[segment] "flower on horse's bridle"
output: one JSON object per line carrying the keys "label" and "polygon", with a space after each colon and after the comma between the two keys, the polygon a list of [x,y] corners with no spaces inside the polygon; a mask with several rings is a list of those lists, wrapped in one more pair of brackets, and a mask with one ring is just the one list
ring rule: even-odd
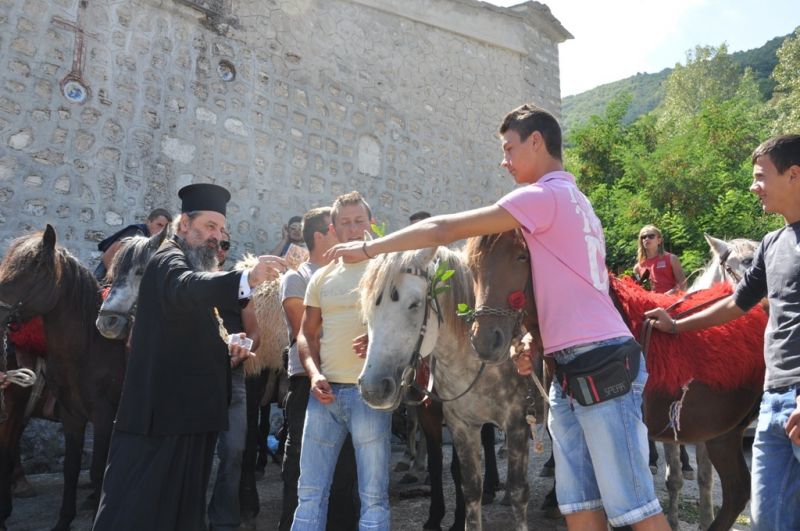
{"label": "flower on horse's bridle", "polygon": [[512,310],[521,310],[525,307],[526,303],[526,298],[524,292],[520,290],[511,293],[508,297],[507,301]]}

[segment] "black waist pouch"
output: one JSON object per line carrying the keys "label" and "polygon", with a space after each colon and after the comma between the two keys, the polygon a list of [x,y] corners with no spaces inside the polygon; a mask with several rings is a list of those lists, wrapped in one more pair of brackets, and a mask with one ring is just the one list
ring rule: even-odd
{"label": "black waist pouch", "polygon": [[638,373],[640,361],[641,347],[637,342],[632,339],[624,343],[599,347],[581,355],[570,363],[557,365],[556,375],[562,386],[562,390],[574,398],[583,406],[588,406],[603,402],[626,394],[630,391],[632,381]]}

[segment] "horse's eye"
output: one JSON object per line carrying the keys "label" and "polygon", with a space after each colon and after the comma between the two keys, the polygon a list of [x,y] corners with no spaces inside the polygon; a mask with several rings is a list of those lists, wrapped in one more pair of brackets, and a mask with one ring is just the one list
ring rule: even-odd
{"label": "horse's eye", "polygon": [[140,268],[138,268],[137,270],[136,268],[135,275],[138,276],[142,276],[144,272],[144,269]]}
{"label": "horse's eye", "polygon": [[517,260],[517,261],[522,262],[527,262],[529,257],[530,256],[526,253],[524,254],[522,254],[518,255]]}
{"label": "horse's eye", "polygon": [[393,302],[397,302],[399,299],[399,294],[396,288],[393,287],[390,294],[391,299]]}
{"label": "horse's eye", "polygon": [[751,258],[747,258],[743,260],[742,261],[743,266],[747,267],[748,268],[752,265],[753,259]]}
{"label": "horse's eye", "polygon": [[415,309],[419,307],[420,305],[419,301],[414,301],[416,302],[411,303],[409,307],[409,309]]}
{"label": "horse's eye", "polygon": [[377,298],[375,304],[377,306],[379,306],[382,300],[382,292]]}

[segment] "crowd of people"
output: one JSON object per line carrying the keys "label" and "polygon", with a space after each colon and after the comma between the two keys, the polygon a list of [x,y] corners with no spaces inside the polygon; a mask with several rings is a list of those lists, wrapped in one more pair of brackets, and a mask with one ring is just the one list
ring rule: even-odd
{"label": "crowd of people", "polygon": [[[281,530],[390,529],[389,501],[390,413],[369,408],[359,394],[357,380],[362,368],[365,335],[356,288],[369,260],[379,254],[448,244],[469,237],[520,229],[531,251],[531,267],[544,355],[554,358],[559,378],[550,389],[550,429],[554,449],[559,506],[569,529],[590,530],[629,525],[636,529],[668,529],[648,465],[648,434],[642,419],[642,394],[648,375],[641,350],[609,298],[603,228],[590,203],[563,166],[561,128],[552,115],[530,104],[507,113],[499,129],[505,167],[518,187],[491,206],[429,218],[426,212],[405,229],[371,240],[371,207],[358,191],[337,197],[330,208],[316,208],[288,221],[280,244],[251,269],[223,271],[230,245],[226,213],[230,192],[215,184],[193,184],[180,189],[181,212],[172,223],[176,230],[149,262],[142,279],[126,374],[94,530],[198,530],[237,529],[240,523],[238,492],[245,430],[245,380],[241,364],[259,344],[258,330],[250,291],[261,282],[280,278],[280,294],[290,345],[287,362],[289,391],[284,404],[287,430],[283,461],[283,508],[275,518]],[[674,334],[710,326],[738,317],[766,296],[771,313],[765,337],[766,379],[754,445],[751,517],[754,530],[800,529],[800,180],[800,134],[768,139],[753,152],[753,191],[766,211],[782,215],[787,225],[763,238],[753,265],[732,295],[700,313],[675,321],[661,308],[648,313],[658,330]],[[685,291],[686,278],[677,257],[664,251],[662,232],[650,224],[639,231],[636,275],[649,278],[654,292]],[[587,404],[564,391],[575,377],[590,368],[599,376],[607,364],[621,359],[629,369],[619,377],[620,393]],[[143,225],[130,226],[103,242],[103,265],[127,233],[153,234],[172,221],[169,212],[157,208]],[[285,256],[294,244],[306,248],[307,260],[290,270]],[[534,353],[529,349],[514,359],[520,374],[530,374]],[[215,447],[220,463],[208,507],[206,497]],[[251,348],[223,338],[219,318],[226,333],[253,339]],[[9,385],[0,372],[0,387]]]}

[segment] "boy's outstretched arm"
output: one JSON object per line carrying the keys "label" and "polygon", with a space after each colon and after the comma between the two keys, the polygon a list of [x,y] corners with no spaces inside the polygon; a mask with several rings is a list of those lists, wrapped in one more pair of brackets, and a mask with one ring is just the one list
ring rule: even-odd
{"label": "boy's outstretched arm", "polygon": [[734,301],[732,296],[728,296],[706,309],[682,319],[675,320],[662,308],[658,308],[645,312],[644,316],[654,320],[653,326],[660,331],[670,333],[677,333],[698,330],[720,325],[742,316],[746,313]]}
{"label": "boy's outstretched arm", "polygon": [[331,259],[342,257],[354,260],[364,259],[365,255],[370,258],[378,254],[418,249],[448,244],[468,237],[499,233],[518,228],[520,225],[510,213],[500,206],[492,205],[490,206],[452,214],[441,215],[426,219],[383,237],[367,242],[353,242],[337,244],[326,252],[325,257]]}

